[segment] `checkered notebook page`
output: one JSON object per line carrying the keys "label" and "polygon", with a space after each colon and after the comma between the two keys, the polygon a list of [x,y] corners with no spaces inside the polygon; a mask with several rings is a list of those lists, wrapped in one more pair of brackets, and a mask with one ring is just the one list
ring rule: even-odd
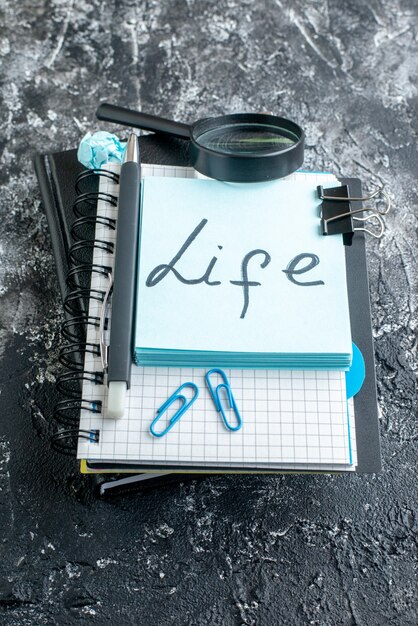
{"label": "checkered notebook page", "polygon": [[[340,371],[225,370],[243,419],[243,427],[235,433],[227,430],[215,408],[205,383],[206,370],[195,368],[168,368],[138,367],[133,364],[131,383],[124,417],[118,420],[106,419],[107,402],[106,385],[96,385],[88,381],[84,381],[82,398],[102,402],[102,414],[96,414],[82,408],[80,416],[80,429],[101,431],[98,444],[80,438],[78,448],[78,457],[94,461],[143,464],[160,468],[169,467],[191,467],[260,470],[276,469],[291,470],[355,470],[356,458],[353,403],[346,400],[345,375]],[[183,382],[193,382],[199,387],[199,397],[168,434],[160,438],[150,435],[149,427],[159,408]],[[197,177],[192,168],[142,165],[142,175]],[[85,359],[85,371],[97,371],[101,369],[100,358],[87,352]],[[115,241],[115,232],[98,223],[96,230],[96,239]],[[113,255],[95,249],[93,263],[112,266]],[[117,218],[117,209],[99,200],[97,214]],[[102,177],[99,190],[118,196],[118,186]],[[106,290],[106,279],[93,273],[91,288]],[[101,304],[95,299],[90,300],[89,316],[100,316]],[[97,344],[99,340],[97,328],[88,327],[87,342]],[[330,178],[323,174],[318,174],[311,184],[326,184]],[[112,165],[107,169],[118,172],[120,167]],[[176,403],[168,417],[180,406]],[[299,173],[291,176],[302,177],[308,174]],[[161,428],[168,422],[161,420]],[[187,389],[182,392],[187,396]]]}

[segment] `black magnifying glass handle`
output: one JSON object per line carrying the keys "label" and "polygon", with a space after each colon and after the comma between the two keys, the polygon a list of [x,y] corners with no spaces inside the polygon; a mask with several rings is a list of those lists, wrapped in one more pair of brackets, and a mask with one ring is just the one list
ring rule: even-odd
{"label": "black magnifying glass handle", "polygon": [[160,133],[185,139],[190,139],[190,131],[191,127],[187,124],[176,122],[163,118],[135,111],[122,107],[113,105],[106,103],[101,103],[96,112],[96,117],[100,120],[116,123],[130,127],[136,127],[141,129]]}

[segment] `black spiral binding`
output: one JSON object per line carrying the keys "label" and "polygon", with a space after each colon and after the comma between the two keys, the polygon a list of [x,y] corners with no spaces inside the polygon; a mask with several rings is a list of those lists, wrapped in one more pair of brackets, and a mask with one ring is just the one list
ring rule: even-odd
{"label": "black spiral binding", "polygon": [[65,343],[60,352],[59,360],[66,369],[57,379],[56,388],[64,398],[57,402],[54,408],[54,418],[58,428],[51,438],[53,448],[65,454],[75,454],[79,438],[94,442],[99,442],[100,434],[98,430],[87,431],[78,428],[81,408],[95,413],[101,413],[102,405],[101,401],[92,401],[82,397],[82,385],[85,380],[101,386],[104,382],[104,371],[88,371],[84,369],[84,355],[89,352],[95,355],[100,355],[100,347],[98,343],[88,343],[86,339],[88,326],[93,326],[98,329],[100,324],[100,318],[89,315],[89,303],[92,298],[104,302],[105,291],[90,288],[92,273],[108,277],[111,271],[111,266],[92,264],[94,249],[100,249],[112,255],[114,246],[112,242],[95,239],[96,224],[100,224],[114,231],[117,221],[97,214],[98,200],[117,206],[117,197],[111,194],[90,189],[96,186],[101,177],[118,184],[120,178],[117,174],[101,169],[83,171],[76,180],[75,188],[77,196],[73,205],[75,219],[71,228],[72,244],[68,253],[69,269],[66,279],[68,292],[64,300],[64,309],[67,315],[61,329]]}

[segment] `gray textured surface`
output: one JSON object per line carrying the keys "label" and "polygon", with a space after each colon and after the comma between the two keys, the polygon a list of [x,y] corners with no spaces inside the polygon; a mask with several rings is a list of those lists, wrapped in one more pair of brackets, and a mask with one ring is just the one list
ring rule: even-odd
{"label": "gray textured surface", "polygon": [[[415,0],[292,1],[110,1],[57,0],[6,2],[0,2],[1,109],[0,348],[2,361],[0,387],[0,623],[12,626],[74,623],[164,625],[266,625],[275,624],[350,625],[415,624],[417,608],[413,572],[416,537],[414,427],[416,416],[417,203],[418,13]],[[91,480],[79,476],[74,462],[50,453],[47,436],[59,344],[60,302],[46,226],[31,162],[34,153],[75,147],[83,133],[97,126],[93,114],[100,98],[186,121],[205,115],[244,110],[270,110],[292,117],[305,127],[309,139],[305,167],[358,176],[365,181],[387,183],[396,201],[384,240],[368,244],[384,471],[378,476],[309,477],[217,477],[107,502],[96,499]]]}

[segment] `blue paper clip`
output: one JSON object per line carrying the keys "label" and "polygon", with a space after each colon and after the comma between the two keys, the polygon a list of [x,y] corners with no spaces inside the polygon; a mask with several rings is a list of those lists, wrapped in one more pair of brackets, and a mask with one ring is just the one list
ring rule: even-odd
{"label": "blue paper clip", "polygon": [[[242,426],[242,419],[236,403],[227,377],[224,371],[218,368],[214,368],[206,373],[205,377],[208,388],[216,409],[221,415],[223,421],[226,428],[232,431],[238,431]],[[237,422],[237,426],[232,426],[229,422],[225,413],[223,405],[221,401],[220,395],[221,389],[224,389],[229,403],[229,408],[234,411]],[[214,389],[210,381],[210,376],[216,373],[222,377],[223,382],[218,385]]]}
{"label": "blue paper clip", "polygon": [[[190,407],[196,400],[199,394],[198,386],[191,382],[186,382],[179,387],[161,406],[157,411],[157,414],[150,426],[150,431],[153,436],[160,437],[166,435],[181,417]],[[156,432],[154,428],[157,423],[168,409],[176,400],[180,400],[182,404],[175,414],[170,419],[165,429],[160,432]],[[189,401],[184,395],[178,392],[187,387],[189,387],[194,391],[194,395]]]}

